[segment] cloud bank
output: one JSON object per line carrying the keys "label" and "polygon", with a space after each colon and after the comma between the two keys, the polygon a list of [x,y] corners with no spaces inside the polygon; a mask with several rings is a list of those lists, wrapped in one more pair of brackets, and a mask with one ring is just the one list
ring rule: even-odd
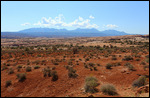
{"label": "cloud bank", "polygon": [[92,19],[94,19],[94,17],[93,16],[89,16],[89,17],[90,19],[88,19],[85,19],[80,16],[76,19],[73,21],[69,23],[66,23],[64,20],[64,16],[61,14],[60,13],[57,17],[53,18],[49,17],[50,18],[42,17],[41,21],[37,21],[39,22],[33,24],[33,25],[37,25],[47,27],[53,26],[60,27],[76,27],[91,28],[96,28],[100,27],[96,24],[94,24],[90,23],[90,20],[91,19]]}
{"label": "cloud bank", "polygon": [[106,27],[109,28],[117,28],[118,26],[114,24],[115,25],[111,24],[107,24]]}

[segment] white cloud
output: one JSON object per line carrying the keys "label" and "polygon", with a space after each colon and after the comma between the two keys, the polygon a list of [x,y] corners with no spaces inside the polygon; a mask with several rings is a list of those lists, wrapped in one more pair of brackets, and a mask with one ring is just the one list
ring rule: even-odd
{"label": "white cloud", "polygon": [[25,26],[30,25],[30,23],[29,23],[25,23],[20,25]]}
{"label": "white cloud", "polygon": [[117,28],[118,26],[114,24],[115,25],[111,24],[107,24],[106,27],[109,28]]}
{"label": "white cloud", "polygon": [[41,22],[39,21],[38,23],[32,24],[34,25],[38,25],[46,27],[54,26],[59,27],[63,26],[61,27],[76,27],[91,28],[98,28],[99,26],[95,24],[91,24],[89,19],[83,19],[83,18],[79,16],[78,18],[73,21],[69,23],[64,22],[64,18],[65,19],[63,15],[61,14],[60,13],[57,17],[53,18],[49,17],[49,18],[42,17]]}
{"label": "white cloud", "polygon": [[96,18],[91,15],[89,17],[89,18],[93,19]]}
{"label": "white cloud", "polygon": [[79,20],[82,21],[83,21],[83,18],[79,16]]}

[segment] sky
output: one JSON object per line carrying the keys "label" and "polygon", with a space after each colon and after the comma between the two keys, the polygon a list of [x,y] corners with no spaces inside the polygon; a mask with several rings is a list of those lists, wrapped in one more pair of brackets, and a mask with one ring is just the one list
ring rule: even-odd
{"label": "sky", "polygon": [[54,28],[61,29],[65,28],[66,29],[71,30],[79,28],[94,28],[99,30],[100,31],[108,30],[112,29],[114,30],[123,31],[130,34],[149,34],[149,1],[1,1],[1,32],[7,31],[14,32],[30,28],[40,28],[38,27],[45,28]]}

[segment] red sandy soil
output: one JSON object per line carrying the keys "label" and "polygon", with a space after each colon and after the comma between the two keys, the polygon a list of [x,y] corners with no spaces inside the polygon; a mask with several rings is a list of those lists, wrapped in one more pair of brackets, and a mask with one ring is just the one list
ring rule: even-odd
{"label": "red sandy soil", "polygon": [[[100,58],[100,59],[96,58],[90,59],[91,60],[86,63],[90,62],[94,63],[98,63],[102,66],[97,66],[98,71],[90,71],[90,69],[88,69],[84,68],[84,59],[86,58],[83,58],[84,54],[80,53],[74,55],[77,56],[77,55],[80,57],[74,57],[76,61],[77,60],[82,59],[82,61],[79,61],[79,65],[75,65],[77,64],[73,60],[75,67],[73,68],[77,70],[78,77],[76,78],[69,78],[68,76],[68,72],[64,66],[65,65],[67,65],[67,62],[59,62],[59,65],[53,65],[50,60],[54,59],[54,57],[50,57],[53,55],[60,59],[64,56],[65,52],[63,52],[59,54],[61,55],[56,55],[55,53],[51,54],[48,54],[48,56],[45,54],[44,57],[36,57],[37,53],[34,53],[32,57],[31,55],[27,56],[28,55],[22,56],[24,61],[25,60],[29,59],[30,61],[31,62],[37,60],[47,60],[46,65],[40,65],[40,69],[33,69],[34,64],[31,63],[30,66],[32,66],[32,71],[30,72],[26,72],[24,67],[22,68],[20,72],[17,72],[17,68],[15,68],[19,65],[27,66],[26,62],[21,61],[15,66],[10,65],[9,68],[11,67],[14,69],[14,73],[9,75],[8,76],[7,70],[1,71],[1,97],[63,97],[67,96],[74,97],[86,97],[90,95],[89,93],[84,93],[84,81],[87,76],[92,76],[96,77],[99,81],[100,85],[96,88],[100,91],[98,92],[91,95],[95,96],[96,97],[110,97],[112,96],[104,95],[100,90],[100,86],[105,83],[109,83],[113,84],[116,88],[119,95],[113,96],[111,97],[119,97],[134,96],[135,92],[132,88],[132,82],[139,77],[137,74],[148,75],[149,75],[149,69],[144,70],[142,65],[139,65],[141,61],[145,60],[145,56],[149,54],[141,54],[141,56],[140,61],[135,61],[135,57],[133,61],[121,61],[125,54],[126,55],[131,55],[131,53],[124,53],[116,54],[118,59],[116,60],[111,60],[112,56],[110,56],[107,58],[99,54]],[[58,80],[53,82],[51,79],[53,77],[43,77],[42,69],[46,67],[47,66],[51,67],[55,66],[58,74]],[[16,75],[17,73],[27,73],[27,78],[24,82],[18,82],[18,79],[16,79]],[[106,63],[112,63],[114,62],[121,62],[121,66],[114,67],[113,66],[111,70],[105,68]],[[129,62],[135,66],[136,70],[137,71],[130,71],[124,66],[125,62]],[[4,83],[8,80],[12,80],[12,85],[6,88]],[[1,65],[9,59],[7,58],[1,60]],[[120,71],[125,70],[128,72],[123,73]],[[66,60],[71,59],[68,57],[66,57]],[[14,64],[14,62],[10,62],[10,64]],[[41,53],[41,55],[44,54],[44,53]],[[14,60],[14,56],[13,54],[13,58]],[[118,56],[119,55],[121,55],[121,57]],[[20,54],[21,56],[21,53],[17,53]]]}

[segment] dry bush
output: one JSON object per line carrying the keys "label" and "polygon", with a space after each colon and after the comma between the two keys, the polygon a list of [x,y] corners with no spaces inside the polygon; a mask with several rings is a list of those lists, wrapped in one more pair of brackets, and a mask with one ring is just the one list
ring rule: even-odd
{"label": "dry bush", "polygon": [[117,94],[116,87],[115,89],[114,85],[110,84],[105,84],[101,86],[100,89],[104,94],[111,95],[116,95]]}

